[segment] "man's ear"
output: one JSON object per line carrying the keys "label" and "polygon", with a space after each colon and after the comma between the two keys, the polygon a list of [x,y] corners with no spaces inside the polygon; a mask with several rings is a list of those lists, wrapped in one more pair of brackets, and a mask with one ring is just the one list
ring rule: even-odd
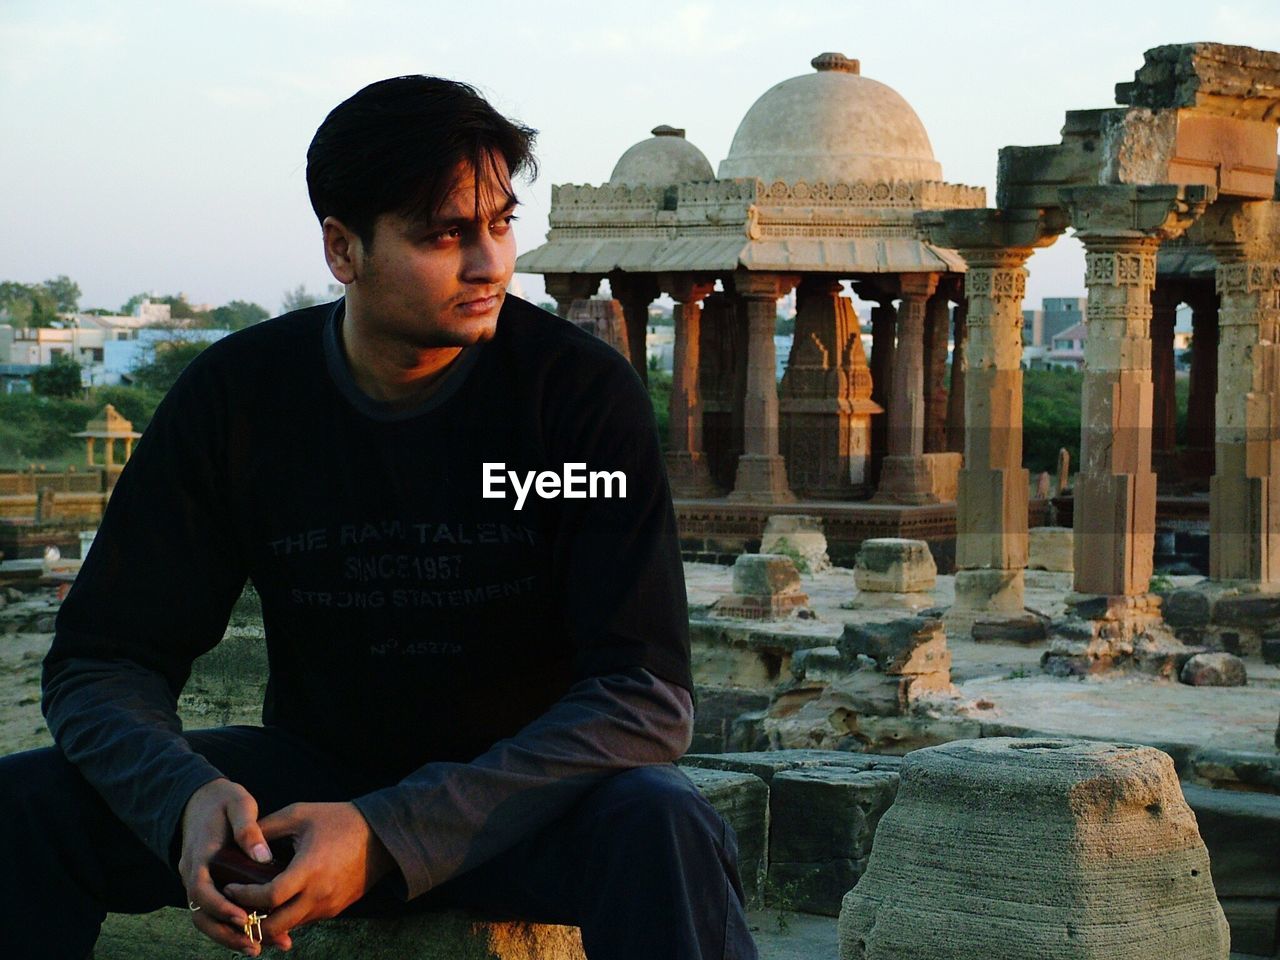
{"label": "man's ear", "polygon": [[334,279],[346,286],[358,279],[360,264],[363,258],[363,244],[359,237],[349,228],[334,216],[328,216],[322,223],[323,238],[326,262]]}

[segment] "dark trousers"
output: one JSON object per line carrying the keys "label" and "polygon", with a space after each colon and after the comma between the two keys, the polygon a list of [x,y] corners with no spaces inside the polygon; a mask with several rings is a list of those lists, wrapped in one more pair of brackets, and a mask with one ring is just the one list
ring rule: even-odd
{"label": "dark trousers", "polygon": [[[757,953],[746,926],[733,832],[675,766],[655,766],[618,773],[592,789],[566,815],[494,859],[447,882],[408,904],[398,904],[380,886],[348,912],[379,914],[443,907],[466,907],[490,916],[580,926],[590,960],[755,960]],[[176,872],[144,847],[55,748],[0,757],[0,937],[11,960],[82,960],[90,955],[106,912],[138,913],[187,903]],[[256,797],[262,816],[295,801],[346,801],[376,785],[357,782],[296,737],[275,729],[231,727],[189,733],[191,746]]]}

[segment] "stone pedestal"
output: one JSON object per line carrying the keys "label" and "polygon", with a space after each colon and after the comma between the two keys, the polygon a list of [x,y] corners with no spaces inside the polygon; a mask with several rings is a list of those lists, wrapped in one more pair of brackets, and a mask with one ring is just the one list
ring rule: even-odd
{"label": "stone pedestal", "polygon": [[797,557],[797,568],[804,572],[817,573],[830,568],[826,538],[823,532],[821,517],[793,514],[768,516],[759,549],[762,554],[778,553]]}
{"label": "stone pedestal", "polygon": [[864,541],[860,547],[855,568],[855,583],[860,591],[879,593],[911,593],[927,592],[935,589],[937,569],[928,545],[923,541],[898,538],[878,538]]}
{"label": "stone pedestal", "polygon": [[978,959],[988,960],[1161,960],[1228,960],[1229,930],[1213,889],[1209,858],[1169,757],[1152,748],[1084,741],[988,739],[952,742],[906,756],[895,802],[881,819],[866,872],[844,899],[838,927],[839,960]]}
{"label": "stone pedestal", "polygon": [[870,449],[871,416],[882,411],[871,399],[872,383],[857,317],[848,298],[841,296],[838,281],[807,277],[798,288],[796,329],[788,364],[779,388],[781,452],[786,460],[790,486],[801,498],[839,500],[861,497],[869,489],[867,472]]}
{"label": "stone pedestal", "polygon": [[799,575],[792,558],[777,554],[750,554],[739,556],[733,567],[733,592],[720,597],[712,607],[716,615],[749,619],[774,619],[786,616],[807,604],[809,598],[802,590]]}
{"label": "stone pedestal", "polygon": [[733,490],[728,499],[735,502],[789,503],[796,499],[787,482],[785,461],[779,452],[778,407],[775,348],[773,338],[776,327],[776,301],[793,286],[796,278],[769,274],[738,273],[734,278],[735,289],[744,302],[747,318],[747,365],[744,404],[744,453],[739,461]]}

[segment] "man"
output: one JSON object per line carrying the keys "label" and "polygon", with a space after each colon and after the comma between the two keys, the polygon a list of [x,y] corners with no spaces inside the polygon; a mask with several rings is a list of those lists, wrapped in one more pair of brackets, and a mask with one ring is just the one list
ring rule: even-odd
{"label": "man", "polygon": [[[245,922],[260,914],[262,944],[287,948],[297,926],[343,912],[386,912],[439,904],[580,926],[591,959],[755,957],[743,919],[732,832],[670,763],[688,746],[691,711],[686,612],[674,519],[646,393],[624,359],[601,342],[504,293],[514,267],[512,177],[530,168],[533,131],[500,117],[471,87],[434,78],[406,76],[370,85],[332,111],[310,144],[307,177],[329,268],[346,289],[343,301],[295,312],[224,339],[194,361],[164,401],[116,487],[94,547],[61,611],[45,671],[44,709],[58,746],[0,760],[7,870],[0,896],[3,938],[20,937],[18,956],[86,957],[105,913],[186,904],[200,933],[253,957],[262,949]],[[217,643],[247,577],[261,595],[270,664],[263,726],[182,733],[174,706],[195,658]],[[208,863],[228,843],[264,862],[289,839],[296,855],[271,883],[214,887]],[[596,492],[571,480],[575,469],[591,471]]]}

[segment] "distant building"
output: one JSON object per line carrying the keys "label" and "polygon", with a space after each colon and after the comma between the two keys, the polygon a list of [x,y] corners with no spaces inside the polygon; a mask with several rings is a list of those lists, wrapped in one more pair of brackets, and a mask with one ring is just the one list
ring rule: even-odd
{"label": "distant building", "polygon": [[1086,327],[1083,321],[1074,325],[1058,332],[1052,339],[1048,350],[1043,357],[1043,365],[1049,368],[1059,368],[1079,370],[1084,366],[1084,344],[1086,336]]}
{"label": "distant building", "polygon": [[1041,344],[1047,343],[1051,345],[1053,341],[1062,332],[1084,321],[1086,317],[1087,297],[1047,297],[1042,300],[1043,328]]}

